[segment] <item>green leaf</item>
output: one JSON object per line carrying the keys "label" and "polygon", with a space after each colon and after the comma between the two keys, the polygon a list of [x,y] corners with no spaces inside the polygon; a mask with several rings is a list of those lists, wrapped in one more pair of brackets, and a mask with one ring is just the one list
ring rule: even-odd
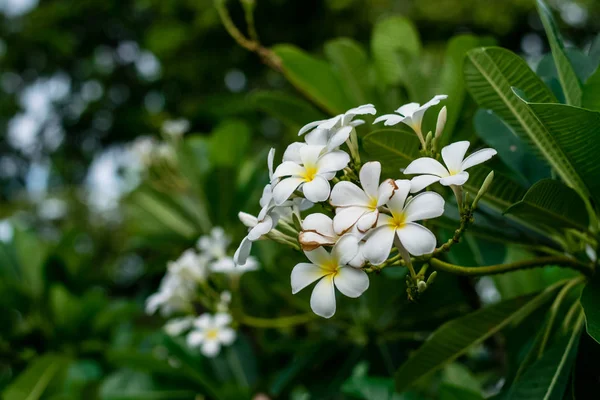
{"label": "green leaf", "polygon": [[350,100],[346,97],[343,87],[343,83],[330,65],[326,62],[318,59],[296,47],[291,45],[278,45],[273,48],[274,53],[281,58],[283,73],[290,83],[304,95],[328,113],[333,115],[342,113],[354,106]]}
{"label": "green leaf", "polygon": [[66,357],[53,354],[47,354],[37,358],[30,363],[26,370],[21,373],[5,390],[2,398],[5,400],[36,400],[41,398],[46,392],[50,385],[57,382],[59,375],[65,372],[70,361]]}
{"label": "green leaf", "polygon": [[543,354],[541,358],[531,365],[511,388],[508,396],[508,400],[562,400],[569,378],[571,369],[576,357],[578,344],[581,331],[578,327],[567,336],[558,341],[549,349]]}
{"label": "green leaf", "polygon": [[600,67],[594,73],[585,83],[583,87],[582,104],[583,107],[591,110],[600,111]]}
{"label": "green leaf", "polygon": [[550,168],[546,162],[536,157],[528,146],[517,136],[513,132],[509,126],[491,110],[487,110],[479,109],[476,113],[473,120],[475,129],[479,137],[489,146],[498,151],[498,156],[507,167],[515,173],[519,180],[527,186],[544,178],[550,177]]}
{"label": "green leaf", "polygon": [[232,167],[237,166],[247,153],[251,137],[251,131],[247,124],[241,121],[235,120],[230,120],[219,124],[211,134],[209,147],[210,149],[210,159],[215,166],[228,167]]}
{"label": "green leaf", "polygon": [[555,103],[556,101],[550,90],[546,87],[521,58],[510,51],[498,48],[485,48],[469,51],[465,65],[465,79],[470,92],[481,107],[492,110],[504,120],[518,136],[527,142],[534,150],[538,151],[564,181],[581,194],[588,192],[582,179],[554,135],[549,132],[546,126],[541,123],[531,109],[513,92],[512,87],[516,87],[523,92],[529,101],[537,103]]}
{"label": "green leaf", "polygon": [[[524,188],[507,176],[496,171],[494,177],[492,184],[481,200],[484,203],[498,211],[502,212],[524,196],[526,192]],[[485,179],[492,170],[490,167],[481,165],[469,170],[469,180],[464,184],[464,188],[471,194],[476,194],[479,190]]]}
{"label": "green leaf", "polygon": [[439,400],[483,400],[484,398],[480,393],[470,390],[466,388],[445,383],[440,386],[439,393]]}
{"label": "green leaf", "polygon": [[421,45],[418,33],[412,22],[408,18],[397,16],[392,16],[381,21],[375,25],[371,40],[371,48],[376,70],[381,81],[388,85],[396,85],[404,83],[408,80],[407,67],[407,61],[418,56],[421,50]]}
{"label": "green leaf", "polygon": [[403,124],[399,124],[393,129],[384,129],[372,131],[363,138],[363,146],[368,155],[381,162],[385,172],[389,174],[397,174],[401,168],[405,168],[410,162],[419,157],[419,140],[413,131],[408,127],[404,127]]}
{"label": "green leaf", "polygon": [[466,91],[465,84],[463,79],[457,79],[463,69],[465,57],[466,53],[470,50],[483,45],[489,45],[493,44],[493,39],[489,38],[482,38],[467,34],[452,37],[449,41],[445,56],[444,65],[441,76],[441,93],[448,94],[448,101],[450,105],[447,110],[447,119],[444,134],[440,139],[440,148],[448,144],[452,138],[452,134],[460,114],[463,110],[464,99]]}
{"label": "green leaf", "polygon": [[537,9],[549,40],[552,53],[557,69],[558,75],[567,103],[576,106],[581,106],[582,93],[581,84],[565,51],[563,40],[554,20],[551,11],[543,0],[537,0]]}
{"label": "green leaf", "polygon": [[600,274],[597,273],[586,285],[581,296],[581,304],[583,307],[585,313],[587,333],[600,344]]}
{"label": "green leaf", "polygon": [[372,102],[373,98],[368,74],[370,67],[367,55],[363,48],[356,42],[350,39],[344,38],[340,38],[329,41],[325,44],[324,51],[326,56],[333,66],[344,83],[343,88],[347,97],[356,105],[366,104]]}
{"label": "green leaf", "polygon": [[533,185],[527,192],[522,200],[512,205],[505,213],[515,215],[527,220],[546,226],[550,229],[563,228],[573,228],[581,230],[587,230],[589,220],[584,201],[581,198],[575,191],[558,181],[550,179],[545,179]]}
{"label": "green leaf", "polygon": [[598,154],[600,154],[600,142],[597,138],[600,121],[600,113],[566,105],[556,104],[545,104],[527,103],[539,122],[552,137],[564,156],[566,162],[571,166],[571,170],[576,178],[576,182],[564,181],[581,194],[591,194],[596,201],[600,201],[600,165],[597,161]]}
{"label": "green leaf", "polygon": [[327,118],[323,113],[316,109],[308,102],[295,96],[279,91],[259,91],[254,93],[250,96],[250,100],[256,108],[267,113],[272,117],[291,127],[292,129],[297,130],[309,122]]}
{"label": "green leaf", "polygon": [[195,394],[194,392],[185,390],[165,389],[159,388],[150,375],[130,370],[123,369],[115,372],[110,375],[103,381],[99,391],[99,400],[185,400],[193,398]]}
{"label": "green leaf", "polygon": [[399,393],[403,391],[418,379],[435,371],[464,354],[471,346],[479,344],[508,325],[517,323],[551,299],[559,285],[547,289],[536,296],[527,296],[509,300],[478,310],[467,315],[453,320],[446,323],[436,330],[427,340],[397,371],[395,375],[396,389]]}

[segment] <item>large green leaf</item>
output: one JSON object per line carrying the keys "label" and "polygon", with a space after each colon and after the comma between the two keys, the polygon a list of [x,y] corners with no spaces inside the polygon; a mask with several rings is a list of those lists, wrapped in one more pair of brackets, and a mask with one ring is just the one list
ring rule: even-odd
{"label": "large green leaf", "polygon": [[491,110],[487,110],[479,109],[476,113],[473,120],[475,129],[479,137],[489,146],[498,151],[498,156],[507,167],[515,173],[520,182],[527,186],[544,178],[550,178],[550,168],[546,162],[536,157],[526,143],[513,133],[509,126]]}
{"label": "large green leaf", "polygon": [[576,106],[581,106],[582,93],[581,84],[565,51],[563,40],[554,20],[551,11],[543,0],[537,0],[537,8],[548,38],[557,69],[558,75],[567,103]]}
{"label": "large green leaf", "polygon": [[583,87],[582,104],[583,107],[591,110],[600,111],[600,68],[594,72],[593,76],[590,76]]}
{"label": "large green leaf", "polygon": [[273,48],[274,53],[281,58],[283,72],[286,78],[302,93],[309,99],[329,113],[332,114],[339,114],[354,106],[346,96],[343,88],[343,84],[339,77],[328,63],[322,60],[318,59],[296,47],[291,45],[278,45]]}
{"label": "large green leaf", "polygon": [[347,96],[356,105],[369,103],[373,101],[373,96],[371,89],[368,72],[370,68],[369,61],[366,53],[360,44],[350,39],[344,38],[340,38],[329,41],[325,44],[324,51],[326,56],[338,73],[344,83],[343,88]]}
{"label": "large green leaf", "polygon": [[533,185],[527,192],[522,200],[512,205],[505,213],[515,215],[527,220],[546,226],[551,229],[562,228],[574,228],[582,230],[586,230],[589,224],[589,220],[584,201],[581,198],[575,191],[558,181],[550,179],[545,179]]}
{"label": "large green leaf", "polygon": [[[566,105],[556,104],[542,104],[528,103],[534,115],[547,132],[551,135],[564,156],[566,161],[573,169],[583,188],[577,192],[591,194],[597,202],[600,201],[600,165],[597,161],[598,154],[600,154],[600,142],[598,138],[598,128],[600,124],[600,113]],[[565,179],[566,182],[576,190],[580,188],[580,184],[575,185]]]}
{"label": "large green leaf", "polygon": [[30,363],[26,370],[19,375],[5,390],[2,397],[5,400],[36,400],[41,398],[47,390],[49,386],[57,381],[59,375],[65,372],[70,360],[63,356],[52,354],[47,354],[37,358]]}
{"label": "large green leaf", "polygon": [[392,16],[377,23],[374,28],[371,40],[371,46],[372,54],[377,72],[381,81],[386,84],[391,85],[397,85],[406,82],[408,78],[407,67],[408,60],[418,56],[421,50],[421,45],[418,33],[413,24],[409,19],[399,16]]}
{"label": "large green leaf", "polygon": [[403,124],[399,124],[393,129],[384,129],[372,131],[363,138],[363,146],[368,155],[381,162],[383,168],[386,173],[393,173],[397,175],[401,168],[405,168],[409,163],[420,156],[419,151],[419,140],[413,131]]}
{"label": "large green leaf", "polygon": [[223,122],[217,126],[211,134],[209,147],[210,149],[210,158],[213,165],[217,166],[232,167],[237,166],[247,153],[251,138],[251,132],[249,126],[244,122],[237,120],[229,120]]}
{"label": "large green leaf", "polygon": [[470,50],[483,45],[493,45],[493,38],[482,38],[467,34],[452,37],[449,42],[446,51],[443,70],[441,76],[441,93],[447,94],[449,106],[447,110],[447,118],[444,135],[440,138],[440,148],[449,143],[454,129],[460,114],[463,110],[463,104],[466,90],[464,80],[462,79],[457,79],[463,69],[464,62],[466,53]]}
{"label": "large green leaf", "polygon": [[583,291],[581,297],[581,304],[583,307],[585,313],[586,323],[586,328],[589,335],[599,343],[600,343],[600,274],[596,273],[592,279],[588,282]]}
{"label": "large green leaf", "polygon": [[571,369],[576,357],[578,344],[581,331],[579,326],[567,336],[558,341],[542,355],[542,357],[532,364],[515,383],[511,389],[507,398],[510,400],[562,400],[569,378]]}
{"label": "large green leaf", "polygon": [[479,310],[446,323],[434,332],[414,355],[399,368],[395,374],[396,390],[401,392],[421,377],[429,374],[461,356],[472,346],[480,343],[510,324],[516,324],[528,315],[551,299],[559,285],[555,285],[536,296],[521,297],[505,301]]}
{"label": "large green leaf", "polygon": [[298,129],[311,121],[321,120],[326,117],[323,113],[314,108],[310,103],[302,99],[280,91],[259,91],[254,93],[250,97],[250,101],[257,108],[273,117],[294,129]]}
{"label": "large green leaf", "polygon": [[533,72],[522,59],[510,51],[498,48],[483,48],[470,51],[465,66],[465,79],[470,92],[481,107],[493,110],[497,114],[510,126],[517,135],[528,142],[551,166],[566,183],[580,193],[584,195],[587,191],[579,171],[572,165],[571,161],[557,140],[539,120],[529,107],[513,92],[512,87],[518,88],[530,102],[541,103],[556,103],[555,99],[550,91]]}

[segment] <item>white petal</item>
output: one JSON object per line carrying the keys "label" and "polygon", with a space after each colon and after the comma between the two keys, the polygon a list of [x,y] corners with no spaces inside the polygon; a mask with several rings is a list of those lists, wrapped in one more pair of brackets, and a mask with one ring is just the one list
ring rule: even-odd
{"label": "white petal", "polygon": [[249,231],[247,238],[252,241],[256,241],[262,236],[268,234],[272,230],[274,225],[271,216],[267,215],[263,220],[258,223],[251,229]]}
{"label": "white petal", "polygon": [[396,180],[395,183],[397,187],[391,199],[387,203],[388,207],[392,213],[397,214],[401,213],[403,211],[406,200],[411,188],[411,182],[408,180]]}
{"label": "white petal", "polygon": [[303,220],[302,225],[303,231],[312,230],[317,232],[322,235],[329,236],[336,236],[333,227],[333,220],[328,216],[324,214],[320,213],[314,213],[309,215]]}
{"label": "white petal", "polygon": [[272,178],[277,179],[286,176],[303,176],[305,172],[305,168],[304,168],[296,163],[289,161],[285,161],[276,168]]}
{"label": "white petal", "polygon": [[317,266],[326,265],[331,262],[332,257],[330,255],[324,248],[321,247],[311,251],[304,251],[305,254],[310,261]]}
{"label": "white petal", "polygon": [[335,207],[358,206],[367,206],[369,203],[369,199],[363,190],[353,183],[346,181],[341,181],[334,186],[331,192],[330,203]]}
{"label": "white petal", "polygon": [[205,336],[203,332],[201,331],[192,331],[187,335],[186,340],[188,346],[193,348],[198,346],[204,342]]}
{"label": "white petal", "polygon": [[470,145],[469,141],[459,141],[461,142],[456,142],[444,147],[441,151],[442,157],[446,166],[449,171],[453,171],[457,173],[461,171],[461,165],[463,161],[465,155]]}
{"label": "white petal", "polygon": [[461,166],[462,171],[466,170],[466,169],[471,167],[482,163],[488,160],[492,157],[497,154],[496,150],[488,148],[489,149],[483,149],[475,152],[466,158],[463,162]]}
{"label": "white petal", "polygon": [[373,104],[365,104],[354,108],[353,108],[349,110],[345,113],[345,116],[366,115],[367,114],[374,115],[376,114],[376,110]]}
{"label": "white petal", "polygon": [[388,225],[383,225],[372,231],[368,237],[364,246],[363,253],[366,259],[370,261],[374,265],[382,264],[388,257],[392,247],[395,229]]}
{"label": "white petal", "polygon": [[324,146],[312,145],[307,145],[300,148],[299,153],[300,153],[300,157],[304,166],[316,166],[322,150],[324,149]]}
{"label": "white petal", "polygon": [[213,319],[211,315],[206,313],[201,315],[194,320],[194,326],[201,329],[202,330],[207,329],[213,325]]}
{"label": "white petal", "polygon": [[403,172],[405,174],[427,174],[436,175],[441,177],[448,176],[449,173],[443,165],[435,159],[427,157],[423,157],[417,159],[413,161],[407,166]]}
{"label": "white petal", "polygon": [[332,129],[336,126],[343,116],[344,115],[338,115],[336,116],[331,118],[327,120],[322,121],[318,126],[319,129]]}
{"label": "white petal", "polygon": [[375,124],[385,120],[384,125],[387,126],[392,126],[397,124],[401,122],[406,118],[404,117],[399,115],[391,114],[386,114],[388,115],[383,115],[375,119],[373,123]]}
{"label": "white petal", "polygon": [[306,132],[312,129],[322,123],[326,121],[327,120],[319,120],[321,121],[317,121],[311,122],[307,124],[301,128],[298,134],[298,136],[300,136]]}
{"label": "white petal", "polygon": [[406,218],[406,222],[411,222],[426,219],[440,217],[444,212],[444,199],[438,194],[434,192],[427,192],[414,196],[407,204],[404,211]]}
{"label": "white petal", "polygon": [[337,235],[331,236],[325,236],[313,231],[301,231],[298,237],[298,240],[301,245],[303,250],[311,251],[321,246],[329,246],[334,245],[337,239]]}
{"label": "white petal", "polygon": [[328,130],[322,129],[314,129],[314,130],[306,134],[305,138],[305,142],[309,145],[314,145],[325,146],[328,144],[330,135]]}
{"label": "white petal", "polygon": [[356,225],[357,229],[361,232],[365,232],[372,228],[376,225],[379,213],[376,209],[375,211],[368,212],[364,214],[363,215],[357,222]]}
{"label": "white petal", "polygon": [[411,182],[411,187],[410,192],[415,193],[420,191],[432,184],[436,182],[440,181],[441,177],[434,175],[420,175],[412,178],[410,182]]}
{"label": "white petal", "polygon": [[389,199],[394,195],[394,191],[398,188],[393,179],[388,179],[381,183],[377,191],[377,205],[378,207],[386,204]]}
{"label": "white petal", "polygon": [[328,180],[321,176],[317,174],[312,181],[304,183],[302,188],[305,198],[314,203],[325,201],[329,198],[330,192],[330,184]]}
{"label": "white petal", "polygon": [[218,340],[206,340],[203,344],[201,348],[201,350],[202,354],[208,357],[214,357],[219,354],[220,348],[220,344]]}
{"label": "white petal", "polygon": [[331,252],[332,258],[338,262],[338,265],[346,265],[349,261],[355,257],[358,251],[358,241],[357,237],[351,234],[347,234],[342,236],[334,246]]}
{"label": "white petal", "polygon": [[335,294],[333,280],[332,276],[330,275],[325,277],[319,281],[313,290],[310,301],[311,308],[315,314],[325,318],[330,318],[335,314],[336,308]]}
{"label": "white petal", "polygon": [[364,120],[358,119],[359,120],[354,120],[349,123],[349,126],[356,127],[362,125],[366,123]]}
{"label": "white petal", "polygon": [[329,140],[328,147],[329,149],[333,149],[338,147],[348,140],[352,131],[353,127],[351,126],[345,126],[336,130],[333,134]]}
{"label": "white petal", "polygon": [[180,335],[185,331],[191,328],[193,325],[194,317],[183,317],[181,318],[177,318],[169,320],[164,327],[167,334],[171,336],[176,336]]}
{"label": "white petal", "polygon": [[224,345],[229,345],[233,343],[235,341],[236,335],[236,331],[231,328],[227,327],[219,330],[217,339]]}
{"label": "white petal", "polygon": [[268,165],[269,175],[271,182],[273,179],[273,168],[274,164],[275,148],[271,148],[268,154],[267,161]]}
{"label": "white petal", "polygon": [[244,265],[246,262],[250,253],[252,245],[252,241],[247,238],[249,237],[245,237],[240,244],[234,255],[234,262],[239,265]]}
{"label": "white petal", "polygon": [[353,267],[358,268],[362,267],[365,263],[366,259],[363,252],[364,248],[364,242],[360,242],[359,245],[359,250],[354,258],[348,262],[348,266],[349,265]]}
{"label": "white petal", "polygon": [[301,178],[286,178],[277,183],[273,190],[273,197],[276,205],[280,205],[284,203],[293,193],[304,180]]}
{"label": "white petal", "polygon": [[350,160],[349,156],[346,152],[339,150],[333,151],[324,155],[319,159],[317,163],[318,169],[318,173],[321,174],[329,172],[336,172],[341,170],[345,168],[348,164]]}
{"label": "white petal", "polygon": [[436,244],[436,239],[432,232],[421,225],[411,222],[405,224],[402,228],[397,229],[396,233],[402,244],[411,255],[418,256],[431,253],[435,250]]}
{"label": "white petal", "polygon": [[459,186],[462,185],[468,180],[469,174],[468,172],[461,172],[461,173],[443,178],[440,180],[440,184],[441,184],[445,186],[455,185]]}
{"label": "white petal", "polygon": [[334,230],[339,236],[349,230],[358,220],[361,216],[367,212],[370,212],[370,210],[366,208],[357,206],[349,206],[351,207],[337,208],[336,210],[336,214],[333,220],[333,224]]}
{"label": "white petal", "polygon": [[282,161],[290,161],[299,164],[303,163],[300,157],[300,149],[308,145],[301,142],[292,142],[286,149],[283,155]]}
{"label": "white petal", "polygon": [[403,105],[396,110],[394,110],[398,113],[404,116],[411,117],[414,112],[420,108],[420,107],[419,103],[414,102]]}
{"label": "white petal", "polygon": [[232,318],[230,314],[226,313],[218,313],[214,315],[214,324],[218,327],[224,327],[232,323]]}
{"label": "white petal", "polygon": [[238,215],[239,220],[247,227],[251,228],[255,226],[258,222],[258,219],[254,216],[250,214],[243,212],[239,212]]}
{"label": "white petal", "polygon": [[378,194],[378,188],[380,180],[381,170],[381,164],[376,161],[372,162],[368,162],[364,164],[359,173],[359,176],[362,188],[363,188],[366,194],[372,198],[377,198]]}
{"label": "white petal", "polygon": [[356,298],[363,294],[369,288],[369,279],[367,274],[362,270],[349,267],[341,267],[334,278],[335,285],[340,292],[345,295],[352,298]]}
{"label": "white petal", "polygon": [[291,273],[291,281],[292,293],[295,294],[315,281],[330,273],[330,272],[316,265],[309,263],[298,263],[293,269]]}

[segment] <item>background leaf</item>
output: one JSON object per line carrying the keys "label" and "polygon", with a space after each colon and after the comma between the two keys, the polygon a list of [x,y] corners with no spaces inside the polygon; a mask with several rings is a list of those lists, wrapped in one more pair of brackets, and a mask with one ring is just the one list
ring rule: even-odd
{"label": "background leaf", "polygon": [[3,400],[37,400],[42,398],[48,389],[50,385],[58,383],[59,379],[59,375],[64,373],[69,363],[69,359],[63,356],[51,354],[47,354],[37,358],[29,364],[28,368],[19,375],[6,389],[3,393]]}
{"label": "background leaf", "polygon": [[581,304],[585,313],[587,333],[600,344],[600,275],[596,273],[586,285],[581,295]]}

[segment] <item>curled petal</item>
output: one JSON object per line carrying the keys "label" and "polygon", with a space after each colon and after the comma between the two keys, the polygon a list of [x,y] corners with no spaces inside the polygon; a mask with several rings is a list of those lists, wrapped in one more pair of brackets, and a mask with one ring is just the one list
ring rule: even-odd
{"label": "curled petal", "polygon": [[307,124],[301,128],[298,134],[298,136],[300,136],[305,133],[316,127],[320,124],[326,121],[327,120],[319,120],[321,121],[317,121],[311,122]]}
{"label": "curled petal", "polygon": [[332,236],[325,236],[318,233],[314,231],[302,231],[299,235],[298,240],[301,245],[303,250],[307,251],[311,251],[321,246],[329,246],[335,244],[338,235]]}
{"label": "curled petal", "polygon": [[467,172],[461,172],[461,173],[440,179],[440,184],[444,185],[445,186],[456,185],[458,186],[462,185],[467,181],[469,177],[469,173]]}
{"label": "curled petal", "polygon": [[417,174],[425,174],[436,175],[442,177],[448,176],[450,174],[443,165],[435,159],[427,157],[422,157],[411,162],[405,169],[403,173],[408,175]]}
{"label": "curled petal", "polygon": [[396,180],[395,183],[397,188],[392,197],[387,203],[388,207],[393,214],[398,214],[402,212],[408,195],[409,195],[411,187],[411,182],[408,180]]}
{"label": "curled petal", "polygon": [[247,238],[252,241],[256,241],[262,236],[268,234],[272,230],[274,226],[273,220],[270,215],[266,215],[264,219],[256,224],[253,228],[252,227],[248,233]]}
{"label": "curled petal", "polygon": [[302,225],[303,230],[311,230],[323,235],[328,236],[336,236],[333,227],[333,220],[328,216],[324,214],[320,213],[314,213],[309,215],[303,220]]}
{"label": "curled petal", "polygon": [[357,222],[356,225],[357,229],[361,232],[366,232],[372,228],[376,225],[379,213],[377,210],[365,213]]}
{"label": "curled petal", "polygon": [[394,191],[398,189],[396,184],[393,179],[388,179],[381,183],[377,191],[377,207],[382,206],[386,204],[390,198],[394,195]]}
{"label": "curled petal", "polygon": [[349,267],[341,267],[334,278],[335,285],[340,292],[348,297],[356,298],[363,294],[369,288],[369,279],[367,274],[362,270]]}
{"label": "curled petal", "polygon": [[234,255],[234,262],[238,265],[244,265],[248,259],[251,249],[252,245],[252,241],[247,237],[245,237],[240,244]]}
{"label": "curled petal", "polygon": [[286,178],[277,183],[273,190],[273,197],[275,204],[279,205],[283,204],[304,181],[302,178],[296,178],[292,177],[290,178]]}
{"label": "curled petal", "polygon": [[487,148],[489,149],[483,149],[475,152],[469,156],[462,162],[461,169],[463,171],[471,167],[482,163],[488,160],[492,157],[497,154],[496,150]]}
{"label": "curled petal", "polygon": [[410,192],[415,193],[420,191],[432,184],[436,182],[440,181],[441,177],[434,175],[419,175],[411,179],[411,185]]}
{"label": "curled petal", "polygon": [[349,137],[353,128],[352,126],[345,126],[336,130],[333,134],[329,140],[328,147],[329,149],[333,149],[338,147],[348,140]]}
{"label": "curled petal", "polygon": [[340,208],[336,209],[336,214],[333,220],[333,224],[334,230],[339,236],[349,230],[365,213],[370,211],[369,209],[362,207],[352,206],[348,207]]}
{"label": "curled petal", "polygon": [[403,116],[392,114],[386,114],[388,115],[383,115],[375,119],[373,123],[375,124],[385,120],[384,125],[387,126],[392,126],[397,124],[401,122],[406,118]]}

